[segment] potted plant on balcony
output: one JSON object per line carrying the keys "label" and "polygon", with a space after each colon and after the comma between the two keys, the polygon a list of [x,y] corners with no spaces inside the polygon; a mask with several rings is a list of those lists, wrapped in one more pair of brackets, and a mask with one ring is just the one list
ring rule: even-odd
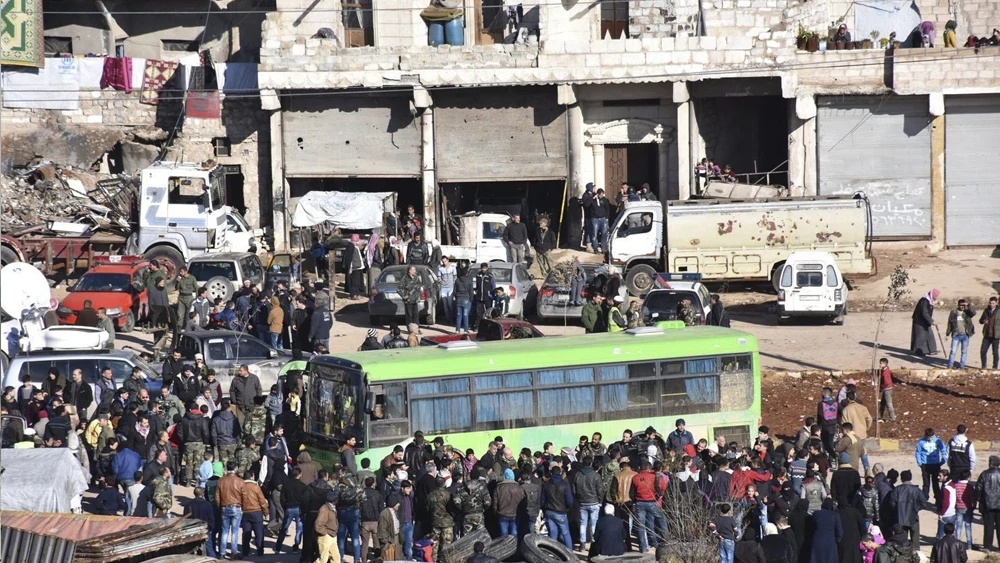
{"label": "potted plant on balcony", "polygon": [[811,53],[817,52],[819,49],[819,34],[815,32],[809,32],[807,39],[807,43],[806,50]]}
{"label": "potted plant on balcony", "polygon": [[880,35],[880,32],[876,30],[872,30],[869,35],[870,39],[863,39],[863,48],[870,49],[874,47],[874,45],[878,44],[878,40]]}
{"label": "potted plant on balcony", "polygon": [[805,51],[807,48],[807,44],[809,33],[804,27],[800,25],[796,37],[796,43],[799,50]]}

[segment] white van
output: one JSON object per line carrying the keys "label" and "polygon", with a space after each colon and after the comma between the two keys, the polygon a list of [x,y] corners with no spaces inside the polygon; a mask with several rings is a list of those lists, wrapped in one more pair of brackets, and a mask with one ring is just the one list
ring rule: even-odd
{"label": "white van", "polygon": [[779,277],[777,307],[778,323],[782,324],[787,317],[826,317],[835,319],[838,324],[843,325],[848,308],[848,288],[833,256],[829,252],[815,251],[801,251],[791,253],[785,262]]}

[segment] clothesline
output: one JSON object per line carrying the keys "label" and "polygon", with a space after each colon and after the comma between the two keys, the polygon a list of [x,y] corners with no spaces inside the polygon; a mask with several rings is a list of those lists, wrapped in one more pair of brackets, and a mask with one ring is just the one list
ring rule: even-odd
{"label": "clothesline", "polygon": [[[158,93],[173,80],[172,89],[188,90],[194,69],[201,66],[199,56],[194,54],[177,61],[160,61],[141,58],[75,57],[47,58],[45,67],[37,69],[18,68],[2,70],[4,108],[78,110],[80,92],[112,88],[140,96],[140,102],[154,105],[158,104]],[[256,91],[258,87],[257,63],[214,63],[219,89],[222,93],[233,92]]]}

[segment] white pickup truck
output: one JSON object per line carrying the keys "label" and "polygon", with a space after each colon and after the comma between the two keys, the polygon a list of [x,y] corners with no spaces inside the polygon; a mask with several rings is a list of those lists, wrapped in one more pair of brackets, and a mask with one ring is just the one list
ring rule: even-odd
{"label": "white pickup truck", "polygon": [[449,256],[458,260],[468,260],[472,263],[493,262],[506,262],[510,261],[509,249],[503,240],[503,235],[507,225],[511,220],[508,215],[500,213],[474,213],[455,217],[460,221],[458,245],[441,245],[442,256]]}

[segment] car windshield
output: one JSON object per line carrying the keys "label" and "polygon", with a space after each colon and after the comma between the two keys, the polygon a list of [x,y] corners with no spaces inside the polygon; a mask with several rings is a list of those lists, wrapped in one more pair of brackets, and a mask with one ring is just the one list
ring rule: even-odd
{"label": "car windshield", "polygon": [[127,274],[111,273],[88,273],[83,276],[72,290],[75,292],[128,292],[130,288],[130,276]]}
{"label": "car windshield", "polygon": [[512,279],[512,268],[491,268],[490,271],[493,275],[496,283],[510,283]]}
{"label": "car windshield", "polygon": [[659,291],[650,294],[643,305],[644,313],[650,316],[656,315],[656,320],[670,320],[676,318],[678,308],[682,299],[690,299],[697,312],[697,306],[698,298],[693,292],[685,291]]}
{"label": "car windshield", "polygon": [[136,355],[132,357],[132,361],[143,370],[143,372],[147,379],[152,380],[160,380],[160,374],[158,370],[145,361],[142,357]]}
{"label": "car windshield", "polygon": [[[544,281],[544,286],[567,287],[570,285],[570,280],[567,276],[568,272],[564,269],[553,269],[547,276]],[[585,275],[585,283],[590,282],[594,277],[597,267],[584,265],[583,268]]]}
{"label": "car windshield", "polygon": [[[407,267],[391,267],[382,271],[382,272],[378,280],[378,284],[394,285],[399,283],[406,274],[407,270]],[[424,275],[419,267],[417,270],[417,277],[424,281]]]}
{"label": "car windshield", "polygon": [[234,263],[226,261],[212,262],[208,260],[203,262],[195,262],[190,265],[189,272],[196,280],[205,281],[217,276],[221,276],[232,281],[237,281]]}

